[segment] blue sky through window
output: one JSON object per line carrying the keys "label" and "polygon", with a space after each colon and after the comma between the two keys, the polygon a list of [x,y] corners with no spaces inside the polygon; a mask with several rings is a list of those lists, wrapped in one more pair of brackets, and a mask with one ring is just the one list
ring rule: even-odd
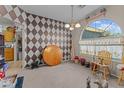
{"label": "blue sky through window", "polygon": [[91,23],[89,26],[95,28],[104,30],[110,32],[111,35],[121,34],[122,32],[120,28],[116,23],[111,20],[107,19],[101,19],[103,20],[98,20]]}

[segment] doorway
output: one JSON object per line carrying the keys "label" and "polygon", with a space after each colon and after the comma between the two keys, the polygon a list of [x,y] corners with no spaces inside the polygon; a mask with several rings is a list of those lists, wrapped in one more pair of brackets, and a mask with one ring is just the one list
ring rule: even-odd
{"label": "doorway", "polygon": [[16,35],[16,46],[15,44],[16,48],[15,47],[16,50],[16,61],[22,61],[22,32],[17,32]]}

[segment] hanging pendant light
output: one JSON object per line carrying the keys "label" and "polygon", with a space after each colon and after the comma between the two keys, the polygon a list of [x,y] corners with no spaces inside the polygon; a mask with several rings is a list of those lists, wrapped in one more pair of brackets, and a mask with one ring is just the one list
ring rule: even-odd
{"label": "hanging pendant light", "polygon": [[80,28],[81,27],[80,23],[76,23],[75,25],[73,18],[73,7],[75,6],[71,5],[72,9],[72,10],[71,14],[72,12],[71,19],[71,23],[69,24],[65,24],[65,28],[69,28],[70,31],[71,29],[71,31],[75,29],[76,28]]}
{"label": "hanging pendant light", "polygon": [[76,28],[80,28],[82,26],[78,23],[76,23],[75,26]]}
{"label": "hanging pendant light", "polygon": [[65,24],[65,28],[69,28],[70,26],[70,24]]}
{"label": "hanging pendant light", "polygon": [[70,27],[69,30],[72,30],[70,31],[74,30],[74,27]]}

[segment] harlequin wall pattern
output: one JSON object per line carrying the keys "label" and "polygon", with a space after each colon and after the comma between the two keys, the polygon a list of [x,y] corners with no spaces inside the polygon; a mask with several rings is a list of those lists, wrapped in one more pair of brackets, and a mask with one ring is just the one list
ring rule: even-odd
{"label": "harlequin wall pattern", "polygon": [[71,41],[71,32],[66,29],[65,30],[64,24],[65,23],[61,22],[51,19],[43,17],[42,17],[32,14],[27,13],[27,58],[26,60],[31,62],[32,61],[38,60],[39,58],[38,56],[40,55],[43,48],[48,45],[52,44],[57,45],[62,49],[63,53],[63,60],[68,60],[70,59]]}
{"label": "harlequin wall pattern", "polygon": [[59,21],[43,17],[28,13],[27,13],[21,9],[17,6],[4,6],[0,5],[0,16],[2,16],[19,23],[24,25],[26,30],[23,37],[25,38],[25,44],[24,49],[25,47],[25,52],[24,57],[26,62],[35,62],[36,60],[40,60],[40,54],[43,48],[48,45],[53,44],[57,45],[62,49],[63,55],[63,60],[70,60],[71,58],[71,32],[64,28],[64,23]]}

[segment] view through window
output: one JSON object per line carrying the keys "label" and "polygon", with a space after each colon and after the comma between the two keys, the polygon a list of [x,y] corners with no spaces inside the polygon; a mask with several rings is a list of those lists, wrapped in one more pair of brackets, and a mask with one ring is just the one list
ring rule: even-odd
{"label": "view through window", "polygon": [[84,33],[82,37],[83,38],[92,38],[105,37],[109,37],[107,36],[111,37],[110,36],[114,37],[112,36],[117,37],[122,35],[122,32],[119,26],[113,21],[109,19],[100,19],[102,20],[98,20],[91,23],[84,29]]}

